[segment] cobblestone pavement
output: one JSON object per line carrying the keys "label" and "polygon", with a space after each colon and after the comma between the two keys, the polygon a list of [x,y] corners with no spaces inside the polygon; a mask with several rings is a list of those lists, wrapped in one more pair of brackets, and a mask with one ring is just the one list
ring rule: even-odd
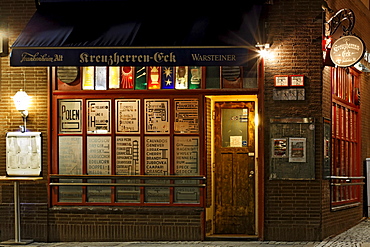
{"label": "cobblestone pavement", "polygon": [[329,238],[321,242],[287,242],[265,241],[192,241],[170,242],[166,241],[154,242],[66,242],[46,243],[34,242],[27,245],[8,245],[0,244],[0,247],[21,247],[19,246],[28,247],[271,247],[275,246],[280,247],[351,247],[370,247],[370,219],[366,219],[357,225],[346,231],[332,238]]}

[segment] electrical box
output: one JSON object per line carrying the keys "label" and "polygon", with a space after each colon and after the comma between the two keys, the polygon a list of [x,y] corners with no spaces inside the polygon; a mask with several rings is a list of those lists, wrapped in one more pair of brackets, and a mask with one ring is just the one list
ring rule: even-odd
{"label": "electrical box", "polygon": [[41,172],[42,162],[42,152],[41,132],[8,132],[6,136],[6,171],[8,176],[40,176]]}

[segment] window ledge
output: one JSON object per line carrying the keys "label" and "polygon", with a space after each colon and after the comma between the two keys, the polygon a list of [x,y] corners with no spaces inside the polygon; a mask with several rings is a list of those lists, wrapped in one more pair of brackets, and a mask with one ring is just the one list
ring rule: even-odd
{"label": "window ledge", "polygon": [[335,211],[333,212],[343,210],[356,207],[360,206],[362,204],[359,202],[355,202],[357,203],[345,204],[347,205],[333,206],[331,207],[331,211]]}

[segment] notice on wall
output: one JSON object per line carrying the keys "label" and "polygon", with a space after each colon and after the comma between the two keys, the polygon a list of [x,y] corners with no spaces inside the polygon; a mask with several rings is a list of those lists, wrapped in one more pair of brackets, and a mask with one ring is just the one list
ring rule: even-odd
{"label": "notice on wall", "polygon": [[87,136],[87,171],[89,175],[107,175],[111,174],[111,136]]}
{"label": "notice on wall", "polygon": [[199,133],[199,115],[198,113],[199,109],[199,104],[198,99],[176,99],[174,100],[175,108],[175,116],[174,125],[175,133],[182,133],[186,134],[195,133]]}
{"label": "notice on wall", "polygon": [[[150,137],[145,137],[145,175],[169,175],[170,137],[166,136],[158,136],[154,137],[148,136]],[[145,192],[145,201],[148,202],[160,203],[161,202],[169,202],[169,195],[170,191],[168,187],[146,187]],[[169,180],[146,180],[146,183],[156,184],[169,183]]]}
{"label": "notice on wall", "polygon": [[87,132],[90,133],[110,133],[110,108],[111,110],[110,104],[110,100],[87,100],[87,120],[88,124],[87,127]]}
{"label": "notice on wall", "polygon": [[62,133],[81,133],[82,127],[81,129],[82,105],[82,100],[78,99],[68,99],[64,100],[59,100],[59,132]]}
{"label": "notice on wall", "polygon": [[116,175],[140,175],[140,136],[116,136]]}
{"label": "notice on wall", "polygon": [[117,129],[117,133],[140,133],[140,123],[139,119],[140,115],[140,100],[138,99],[127,99],[125,100],[116,100],[116,113]]}
{"label": "notice on wall", "polygon": [[167,99],[145,99],[145,133],[158,133],[156,134],[165,133],[169,133],[169,100]]}
{"label": "notice on wall", "polygon": [[[270,152],[270,173],[269,175],[270,179],[295,180],[311,180],[315,179],[315,119],[310,117],[306,118],[270,118],[270,143],[271,147]],[[328,132],[330,137],[330,129]]]}

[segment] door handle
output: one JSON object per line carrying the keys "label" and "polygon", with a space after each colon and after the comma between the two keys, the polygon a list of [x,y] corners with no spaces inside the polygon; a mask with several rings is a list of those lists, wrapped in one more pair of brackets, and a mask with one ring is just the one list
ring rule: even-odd
{"label": "door handle", "polygon": [[254,175],[254,171],[252,169],[249,173],[249,178],[252,178]]}

